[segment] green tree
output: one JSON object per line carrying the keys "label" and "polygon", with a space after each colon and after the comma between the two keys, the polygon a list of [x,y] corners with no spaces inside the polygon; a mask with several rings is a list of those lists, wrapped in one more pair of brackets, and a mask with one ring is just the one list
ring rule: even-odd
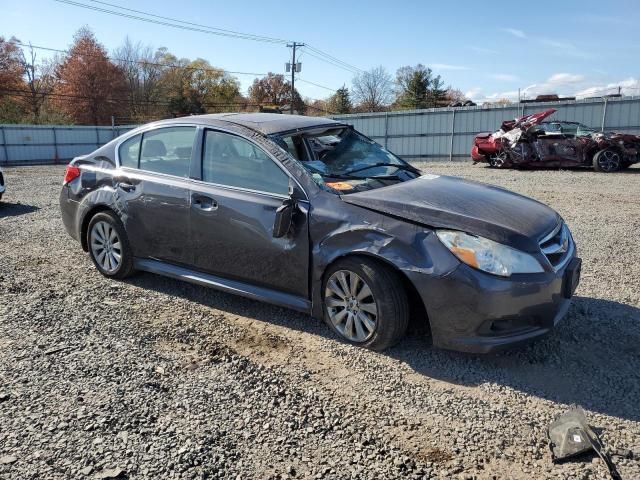
{"label": "green tree", "polygon": [[416,67],[409,66],[405,66],[398,69],[396,75],[396,104],[399,108],[406,109],[418,109],[427,108],[428,105],[429,93],[433,80],[432,75],[432,70],[419,63]]}
{"label": "green tree", "polygon": [[447,100],[447,90],[444,85],[444,81],[441,79],[440,74],[432,79],[430,87],[428,91],[428,107],[433,108],[444,106],[448,103]]}
{"label": "green tree", "polygon": [[333,113],[337,113],[342,114],[351,113],[353,106],[351,100],[349,91],[344,84],[341,88],[336,91],[336,93],[329,98],[327,104],[328,110]]}

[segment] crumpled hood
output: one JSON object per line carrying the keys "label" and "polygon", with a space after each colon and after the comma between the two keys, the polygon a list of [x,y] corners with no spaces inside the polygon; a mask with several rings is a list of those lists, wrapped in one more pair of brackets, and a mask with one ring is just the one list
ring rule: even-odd
{"label": "crumpled hood", "polygon": [[381,188],[341,196],[343,201],[362,207],[431,227],[459,230],[478,235],[521,250],[531,252],[539,252],[539,240],[552,230],[560,220],[559,215],[551,208],[537,201],[502,188],[449,176],[424,175],[416,179]]}

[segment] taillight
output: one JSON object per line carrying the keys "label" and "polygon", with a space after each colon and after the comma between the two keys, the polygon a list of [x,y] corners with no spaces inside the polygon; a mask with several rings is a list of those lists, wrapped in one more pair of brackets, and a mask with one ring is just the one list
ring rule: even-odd
{"label": "taillight", "polygon": [[66,166],[65,173],[63,183],[65,185],[69,183],[80,176],[81,172],[79,168],[75,166],[69,165]]}

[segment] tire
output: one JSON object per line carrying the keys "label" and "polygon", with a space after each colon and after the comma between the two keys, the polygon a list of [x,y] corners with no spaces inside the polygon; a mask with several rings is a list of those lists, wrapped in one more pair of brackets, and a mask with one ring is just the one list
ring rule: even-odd
{"label": "tire", "polygon": [[594,155],[593,162],[593,166],[596,171],[606,173],[610,173],[618,171],[621,169],[622,161],[622,157],[618,151],[611,149],[606,149],[599,151]]}
{"label": "tire", "polygon": [[495,168],[506,168],[508,163],[508,157],[506,151],[501,151],[490,155],[489,158],[489,163],[490,167]]}
{"label": "tire", "polygon": [[[385,264],[363,257],[350,257],[338,261],[329,268],[325,274],[322,289],[324,316],[325,321],[333,331],[348,343],[373,350],[380,351],[395,345],[406,333],[409,319],[409,306],[408,299],[399,274]],[[348,290],[347,295],[340,295],[345,293],[344,281]],[[370,295],[365,288],[369,288]]]}
{"label": "tire", "polygon": [[123,279],[129,276],[134,272],[133,263],[133,254],[123,225],[119,218],[113,213],[109,211],[102,211],[92,217],[87,228],[87,243],[90,256],[94,264],[100,273],[108,278]]}

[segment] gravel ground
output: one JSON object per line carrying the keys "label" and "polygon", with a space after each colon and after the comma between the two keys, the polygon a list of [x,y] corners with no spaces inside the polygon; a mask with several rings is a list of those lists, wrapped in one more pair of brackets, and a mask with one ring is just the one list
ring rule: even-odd
{"label": "gravel ground", "polygon": [[[586,171],[496,171],[478,165],[456,164],[427,164],[425,171],[461,176],[498,184],[544,201],[559,211],[572,228],[584,262],[582,282],[567,318],[550,337],[520,350],[480,357],[434,350],[420,333],[410,334],[400,345],[382,354],[357,349],[339,342],[322,323],[294,312],[148,274],[140,274],[122,283],[100,277],[81,247],[67,236],[59,219],[58,199],[63,167],[6,168],[8,191],[0,208],[0,478],[22,479],[61,478],[494,478],[608,478],[602,462],[589,458],[553,466],[546,440],[546,426],[573,403],[583,406],[608,447],[640,452],[640,268],[637,258],[640,223],[640,167],[613,176]],[[640,478],[639,459],[614,458],[624,479]]]}

